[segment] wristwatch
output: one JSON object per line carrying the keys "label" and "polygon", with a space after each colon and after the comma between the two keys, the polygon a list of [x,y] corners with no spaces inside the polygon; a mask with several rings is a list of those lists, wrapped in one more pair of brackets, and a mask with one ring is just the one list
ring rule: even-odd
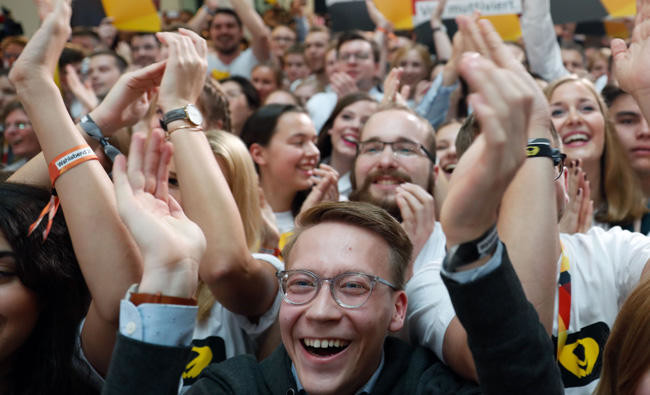
{"label": "wristwatch", "polygon": [[494,225],[482,235],[476,239],[467,242],[452,246],[448,251],[443,261],[443,268],[449,272],[456,272],[458,268],[464,265],[473,263],[485,257],[492,255],[497,249],[499,241],[496,225]]}
{"label": "wristwatch", "polygon": [[193,126],[197,126],[201,125],[203,121],[203,117],[201,113],[195,105],[191,104],[187,104],[185,107],[171,110],[165,113],[161,122],[161,125],[166,132],[168,124],[174,121],[179,120],[188,120]]}

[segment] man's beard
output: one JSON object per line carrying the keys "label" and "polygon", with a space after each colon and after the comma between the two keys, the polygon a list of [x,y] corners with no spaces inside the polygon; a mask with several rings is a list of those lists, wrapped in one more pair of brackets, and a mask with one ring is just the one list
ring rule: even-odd
{"label": "man's beard", "polygon": [[226,55],[231,55],[235,53],[236,53],[239,48],[239,43],[235,43],[231,46],[227,47],[223,46],[219,46],[219,48],[216,48],[219,53]]}
{"label": "man's beard", "polygon": [[412,182],[411,177],[407,174],[396,170],[384,171],[380,171],[376,170],[368,174],[363,184],[352,191],[349,195],[349,201],[358,201],[370,203],[384,209],[399,222],[402,222],[401,212],[396,202],[396,194],[389,195],[385,195],[381,197],[376,197],[371,194],[370,189],[372,182],[379,177],[384,176],[389,176],[397,180],[401,183]]}

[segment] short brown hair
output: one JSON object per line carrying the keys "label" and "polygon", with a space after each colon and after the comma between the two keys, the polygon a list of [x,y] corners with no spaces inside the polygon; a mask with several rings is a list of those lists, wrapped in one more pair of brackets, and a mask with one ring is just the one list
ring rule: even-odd
{"label": "short brown hair", "polygon": [[297,218],[294,233],[283,249],[282,255],[285,259],[287,268],[289,265],[290,253],[297,240],[305,230],[320,224],[336,222],[355,226],[369,231],[381,237],[386,243],[389,249],[389,261],[392,280],[397,289],[404,289],[405,275],[413,250],[413,245],[401,225],[385,210],[369,203],[347,201],[345,202],[327,202],[319,204],[304,212]]}

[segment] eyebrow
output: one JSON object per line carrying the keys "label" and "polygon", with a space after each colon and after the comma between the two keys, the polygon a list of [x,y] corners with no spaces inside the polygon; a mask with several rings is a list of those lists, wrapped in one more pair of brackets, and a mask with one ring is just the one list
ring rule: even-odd
{"label": "eyebrow", "polygon": [[615,113],[615,117],[630,116],[638,117],[642,116],[638,113],[633,111],[622,111]]}

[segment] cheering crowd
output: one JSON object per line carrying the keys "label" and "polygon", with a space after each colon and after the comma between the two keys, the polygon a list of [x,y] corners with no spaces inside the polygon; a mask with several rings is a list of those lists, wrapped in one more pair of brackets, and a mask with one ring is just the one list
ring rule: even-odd
{"label": "cheering crowd", "polygon": [[71,27],[71,0],[34,0],[42,23],[32,37],[6,36],[0,44],[0,182],[0,394],[266,394],[650,394],[650,80],[650,0],[639,0],[627,39],[576,34],[575,24],[553,25],[549,0],[522,0],[521,41],[504,42],[490,22],[476,14],[457,16],[452,35],[442,17],[447,0],[439,1],[429,20],[433,49],[416,42],[412,32],[397,31],[371,0],[364,1],[375,31],[330,31],[325,20],[299,1],[261,11],[246,0],[206,1],[196,12],[165,13],[161,32],[119,32],[108,17],[95,27]]}

